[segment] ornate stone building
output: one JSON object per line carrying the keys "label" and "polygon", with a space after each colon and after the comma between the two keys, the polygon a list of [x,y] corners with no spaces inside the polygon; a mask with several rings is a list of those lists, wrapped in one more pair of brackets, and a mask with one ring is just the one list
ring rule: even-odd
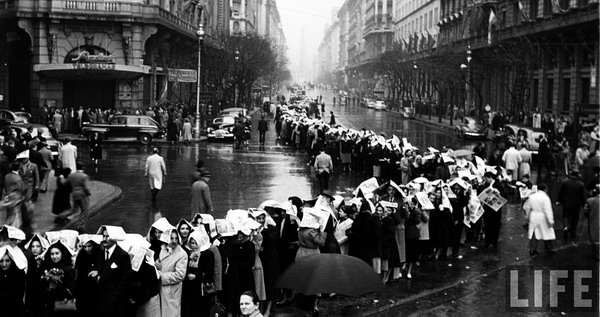
{"label": "ornate stone building", "polygon": [[[89,107],[98,108],[135,109],[151,106],[166,99],[188,103],[194,97],[195,83],[185,82],[193,77],[197,64],[198,41],[197,32],[199,23],[204,22],[206,35],[205,48],[211,50],[211,37],[218,32],[228,32],[229,22],[229,1],[175,0],[121,0],[113,1],[91,0],[0,0],[0,94],[4,96],[0,106],[4,108],[24,108],[34,113],[45,104],[61,107]],[[179,78],[168,80],[168,70],[174,70],[171,75]],[[207,73],[203,72],[204,78],[210,70],[207,66]]]}

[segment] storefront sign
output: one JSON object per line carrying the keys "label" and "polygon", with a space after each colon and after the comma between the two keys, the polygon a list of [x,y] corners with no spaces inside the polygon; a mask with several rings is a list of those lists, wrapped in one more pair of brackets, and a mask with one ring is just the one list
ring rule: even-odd
{"label": "storefront sign", "polygon": [[171,82],[197,82],[197,72],[196,70],[184,69],[173,69],[169,68],[168,71],[168,80]]}
{"label": "storefront sign", "polygon": [[86,70],[114,70],[115,68],[115,64],[109,64],[89,63],[77,63],[79,64],[74,64],[75,69]]}
{"label": "storefront sign", "polygon": [[85,62],[94,63],[113,63],[113,59],[112,55],[105,55],[101,53],[97,55],[92,55],[87,51],[81,51],[78,56],[72,59],[73,62],[80,62],[87,63]]}

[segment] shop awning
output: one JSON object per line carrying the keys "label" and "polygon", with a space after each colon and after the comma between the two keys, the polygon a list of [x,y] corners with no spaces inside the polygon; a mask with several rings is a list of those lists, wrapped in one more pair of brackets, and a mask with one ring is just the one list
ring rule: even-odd
{"label": "shop awning", "polygon": [[50,78],[57,78],[71,80],[94,80],[101,81],[124,80],[134,80],[150,73],[151,67],[146,65],[129,65],[107,64],[99,63],[95,64],[91,63],[82,63],[78,64],[74,63],[72,64],[35,64],[33,70],[43,76]]}

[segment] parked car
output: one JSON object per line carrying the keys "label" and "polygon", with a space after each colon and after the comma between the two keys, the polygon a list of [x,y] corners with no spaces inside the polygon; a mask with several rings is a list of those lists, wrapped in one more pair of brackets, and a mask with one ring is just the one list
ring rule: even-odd
{"label": "parked car", "polygon": [[367,103],[367,108],[369,108],[374,109],[376,104],[376,101],[372,99],[369,99]]}
{"label": "parked car", "polygon": [[152,118],[144,115],[115,115],[110,118],[108,123],[85,123],[82,129],[82,134],[90,139],[94,132],[98,132],[101,137],[105,139],[116,138],[129,138],[137,140],[145,145],[151,143],[153,139],[163,137],[165,133],[164,128],[156,121]]}
{"label": "parked car", "polygon": [[374,109],[377,110],[381,110],[385,111],[387,110],[387,106],[384,101],[380,100],[377,100],[375,103]]}
{"label": "parked car", "polygon": [[48,127],[39,124],[25,123],[18,123],[11,125],[11,128],[15,130],[19,135],[27,130],[31,127],[33,128],[32,137],[37,137],[40,130],[42,131],[42,137],[46,139],[46,143],[50,149],[54,158],[57,159],[59,150],[62,146],[62,142],[59,141],[53,137]]}
{"label": "parked car", "polygon": [[32,117],[29,113],[21,111],[16,111],[16,112],[6,109],[0,109],[0,119],[4,119],[12,121],[16,123],[32,123]]}
{"label": "parked car", "polygon": [[539,140],[541,136],[545,136],[547,138],[549,134],[549,131],[539,128],[534,128],[521,125],[517,124],[507,124],[502,128],[502,133],[506,136],[508,140],[512,141],[513,143],[517,141],[519,135],[523,135],[524,139],[529,143],[532,153],[537,154],[539,147]]}
{"label": "parked car", "polygon": [[412,107],[403,107],[401,113],[404,118],[408,118],[411,119],[415,118],[415,109]]}
{"label": "parked car", "polygon": [[212,125],[207,128],[207,136],[209,140],[224,139],[233,139],[234,137],[233,132],[233,128],[235,124],[235,117],[231,116],[220,116],[212,120]]}
{"label": "parked car", "polygon": [[466,137],[486,138],[487,134],[486,133],[487,129],[481,120],[477,118],[473,117],[464,117],[460,124],[456,125],[456,129],[455,129],[457,136],[465,138]]}

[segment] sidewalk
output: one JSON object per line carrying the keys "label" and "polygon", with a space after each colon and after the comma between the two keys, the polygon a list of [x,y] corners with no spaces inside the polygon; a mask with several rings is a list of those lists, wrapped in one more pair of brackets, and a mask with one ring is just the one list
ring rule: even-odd
{"label": "sidewalk", "polygon": [[[34,203],[35,207],[35,212],[32,221],[32,227],[34,232],[43,233],[48,231],[64,229],[75,229],[79,217],[79,213],[73,215],[71,221],[65,225],[58,225],[54,222],[55,216],[52,212],[52,204],[53,198],[56,188],[56,177],[54,177],[52,171],[48,184],[48,191],[45,193],[39,193],[38,200]],[[119,187],[103,182],[91,180],[89,183],[91,193],[90,200],[89,218],[93,217],[103,209],[117,201],[123,193]]]}

